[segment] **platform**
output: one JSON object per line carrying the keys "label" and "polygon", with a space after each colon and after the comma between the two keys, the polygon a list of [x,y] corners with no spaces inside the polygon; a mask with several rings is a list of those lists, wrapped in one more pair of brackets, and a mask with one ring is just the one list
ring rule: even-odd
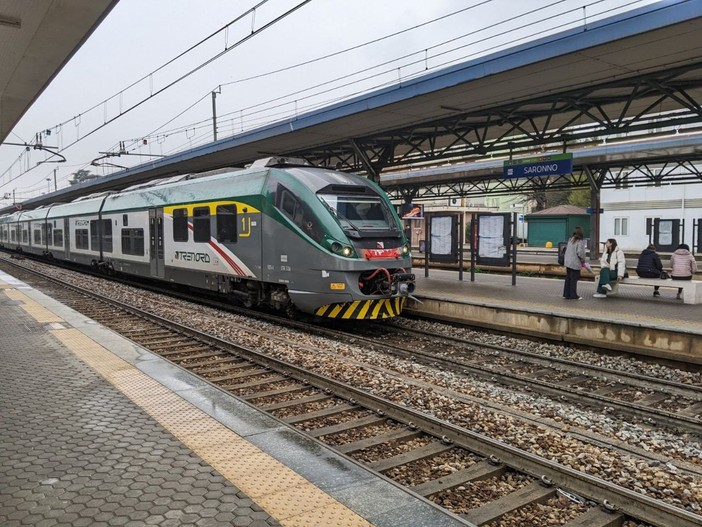
{"label": "platform", "polygon": [[473,283],[469,272],[464,272],[460,281],[458,271],[430,269],[426,277],[424,268],[414,268],[417,279],[415,296],[419,301],[407,301],[404,314],[418,314],[460,322],[495,330],[547,338],[566,343],[577,343],[698,364],[702,364],[702,305],[685,304],[676,298],[676,290],[660,288],[661,297],[653,297],[653,288],[621,284],[617,295],[604,299],[594,298],[595,285],[591,278],[578,281],[578,291],[583,300],[567,300],[563,298],[563,279],[516,276],[516,285],[512,285],[512,275],[476,273]]}
{"label": "platform", "polygon": [[433,504],[336,453],[276,419],[262,413],[0,271],[0,523],[4,527],[23,525],[95,526],[120,525],[277,526],[417,526],[450,527],[469,524],[436,508]]}

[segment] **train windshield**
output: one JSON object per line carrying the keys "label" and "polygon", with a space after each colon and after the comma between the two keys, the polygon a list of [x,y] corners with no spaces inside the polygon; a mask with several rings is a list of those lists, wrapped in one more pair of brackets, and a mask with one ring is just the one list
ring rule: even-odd
{"label": "train windshield", "polygon": [[344,230],[360,232],[365,231],[393,230],[397,229],[394,219],[383,200],[378,195],[368,195],[334,194],[326,192],[317,194],[323,203],[327,206],[336,217]]}

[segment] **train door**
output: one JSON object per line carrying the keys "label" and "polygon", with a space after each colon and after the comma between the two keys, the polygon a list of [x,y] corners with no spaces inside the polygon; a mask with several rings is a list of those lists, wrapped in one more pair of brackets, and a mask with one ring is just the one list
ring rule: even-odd
{"label": "train door", "polygon": [[149,209],[149,229],[150,251],[150,272],[151,276],[163,279],[165,274],[164,271],[164,257],[163,234],[163,209]]}

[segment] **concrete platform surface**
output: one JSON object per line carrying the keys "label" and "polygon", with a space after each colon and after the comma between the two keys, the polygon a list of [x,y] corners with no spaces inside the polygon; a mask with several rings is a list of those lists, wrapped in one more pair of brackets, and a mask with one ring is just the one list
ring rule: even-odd
{"label": "concrete platform surface", "polygon": [[324,446],[121,337],[6,274],[0,273],[0,523],[4,527],[24,525],[41,526],[175,525],[220,526],[416,526],[449,527],[468,524]]}

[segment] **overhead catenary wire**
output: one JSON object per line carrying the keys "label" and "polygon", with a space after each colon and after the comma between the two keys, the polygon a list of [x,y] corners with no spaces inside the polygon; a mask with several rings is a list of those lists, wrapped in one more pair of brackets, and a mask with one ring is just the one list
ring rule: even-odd
{"label": "overhead catenary wire", "polygon": [[[149,95],[112,118],[106,121],[62,148],[62,152],[88,137],[99,130],[167,90],[232,50],[276,24],[312,1],[313,0],[304,0],[257,29],[252,29],[252,32],[225,49],[201,63],[165,86]],[[182,56],[220,32],[254,11],[269,0],[263,0],[256,5],[219,30],[212,34],[154,71],[158,71]],[[5,183],[0,183],[0,188],[35,168],[31,167],[23,173],[10,179]],[[153,72],[130,84],[129,88],[149,77]],[[97,108],[114,97],[113,96],[94,106],[91,110]],[[80,114],[73,118],[60,124],[62,126],[74,120],[80,118]],[[0,177],[1,178],[6,175],[8,168]]]}

